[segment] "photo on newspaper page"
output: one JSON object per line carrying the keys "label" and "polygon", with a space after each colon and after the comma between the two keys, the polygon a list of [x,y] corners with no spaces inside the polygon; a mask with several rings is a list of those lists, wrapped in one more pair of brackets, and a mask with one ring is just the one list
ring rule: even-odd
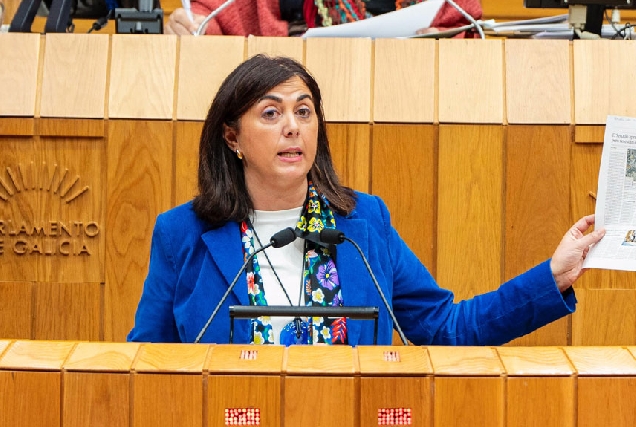
{"label": "photo on newspaper page", "polygon": [[613,116],[608,116],[606,126],[598,182],[598,186],[595,212],[596,228],[606,228],[606,236],[590,250],[582,267],[586,268],[595,268],[619,270],[636,271],[636,118]]}

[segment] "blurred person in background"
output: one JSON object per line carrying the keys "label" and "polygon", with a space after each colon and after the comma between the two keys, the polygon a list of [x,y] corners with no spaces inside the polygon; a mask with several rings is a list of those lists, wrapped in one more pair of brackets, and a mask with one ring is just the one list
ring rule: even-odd
{"label": "blurred person in background", "polygon": [[[302,35],[308,28],[320,27],[353,22],[393,11],[424,1],[422,0],[266,0],[236,0],[206,25],[204,33],[210,35],[298,36]],[[190,0],[193,17],[191,22],[183,8],[178,8],[171,14],[164,33],[183,35],[193,34],[209,14],[223,4],[226,0]],[[428,28],[424,28],[419,32],[430,32],[467,25],[468,21],[450,4],[444,3]],[[479,0],[456,0],[456,3],[475,19],[481,19],[482,11]],[[469,33],[460,33],[461,38]]]}

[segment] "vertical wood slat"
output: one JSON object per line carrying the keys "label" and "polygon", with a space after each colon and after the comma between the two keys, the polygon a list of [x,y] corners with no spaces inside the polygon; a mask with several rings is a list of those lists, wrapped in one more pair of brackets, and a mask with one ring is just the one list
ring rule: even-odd
{"label": "vertical wood slat", "polygon": [[369,192],[370,174],[370,157],[371,153],[370,134],[371,132],[368,124],[343,124],[331,123],[327,125],[327,131],[330,143],[330,149],[334,165],[342,184],[363,192]]}
{"label": "vertical wood slat", "polygon": [[504,371],[495,351],[487,347],[428,347],[434,373],[435,393],[433,414],[435,427],[478,425],[504,427],[505,388],[503,375]]}
{"label": "vertical wood slat", "polygon": [[523,426],[536,426],[573,427],[575,423],[575,389],[576,381],[574,369],[561,349],[552,347],[501,347],[496,349],[507,373],[507,380],[506,425]]}
{"label": "vertical wood slat", "polygon": [[202,379],[201,375],[153,374],[134,374],[133,379],[133,418],[132,427],[152,426],[157,427],[179,427],[183,426],[198,427],[203,425],[202,415],[203,411],[203,394]]}
{"label": "vertical wood slat", "polygon": [[100,426],[106,423],[110,427],[128,427],[130,410],[130,374],[116,373],[74,372],[65,372],[64,377],[64,382],[62,408],[63,427]]}
{"label": "vertical wood slat", "polygon": [[123,121],[111,120],[109,124],[109,136],[107,158],[107,193],[108,207],[106,211],[105,229],[112,231],[106,237],[106,278],[104,328],[105,341],[123,341],[133,325],[134,314],[138,303],[149,260],[150,243],[156,216],[171,207],[173,175],[172,171],[173,145],[172,140],[173,122]]}
{"label": "vertical wood slat", "polygon": [[[436,230],[437,129],[434,125],[418,125],[374,124],[372,128],[372,138],[371,187],[373,194],[382,197],[390,211],[393,225],[411,249],[431,272],[435,274]],[[426,229],[426,233],[412,233],[412,214],[417,211],[418,220]]]}
{"label": "vertical wood slat", "polygon": [[[572,345],[630,345],[636,342],[636,315],[633,310],[636,305],[636,290],[630,289],[577,289],[577,296],[578,300],[577,309],[572,318]],[[599,321],[602,317],[603,321]]]}
{"label": "vertical wood slat", "polygon": [[[35,152],[31,154],[34,158],[40,186],[37,208],[34,214],[34,223],[46,223],[50,221],[59,221],[57,232],[51,229],[48,236],[33,239],[32,246],[38,243],[44,256],[36,254],[34,249],[32,257],[38,255],[38,281],[70,283],[91,282],[96,283],[105,281],[105,255],[106,233],[104,209],[106,205],[105,176],[105,159],[106,143],[100,138],[92,138],[40,137],[40,141]],[[76,122],[72,121],[62,126],[60,130]],[[62,230],[63,225],[70,229],[68,233]]]}
{"label": "vertical wood slat", "polygon": [[[432,40],[419,40],[375,39],[374,48],[373,122],[414,123],[433,123],[435,119],[436,47],[436,42]],[[408,61],[403,60],[408,57]]]}
{"label": "vertical wood slat", "polygon": [[0,412],[0,426],[27,426],[50,427],[60,427],[60,404],[61,376],[60,372],[7,371],[0,370]]}
{"label": "vertical wood slat", "polygon": [[41,99],[40,116],[45,117],[91,118],[103,118],[105,111],[106,79],[109,43],[108,35],[78,34],[70,37],[66,34],[54,34],[48,33],[46,37],[46,46],[44,58],[41,92]]}
{"label": "vertical wood slat", "polygon": [[38,70],[40,46],[40,34],[6,33],[0,37],[0,77],[2,84],[2,95],[0,99],[0,116],[20,116],[33,117],[35,113],[36,92],[39,84],[38,79]]}
{"label": "vertical wood slat", "polygon": [[174,153],[175,159],[175,200],[174,205],[179,205],[193,199],[194,196],[198,194],[198,175],[199,151],[200,139],[203,126],[203,122],[193,122],[179,121],[174,124],[175,134],[175,149]]}
{"label": "vertical wood slat", "polygon": [[259,37],[249,36],[247,39],[247,56],[248,58],[257,54],[262,53],[271,56],[284,56],[292,58],[301,63],[304,63],[304,41],[302,38],[294,37]]}
{"label": "vertical wood slat", "polygon": [[[352,427],[359,424],[359,396],[357,392],[354,377],[357,371],[355,360],[355,348],[343,346],[330,346],[326,347],[314,346],[289,346],[287,350],[287,357],[284,361],[283,368],[283,405],[282,415],[285,425],[301,426],[346,427]],[[305,392],[308,388],[315,389],[314,396],[321,396],[321,404],[325,408],[338,408],[338,417],[334,417],[332,411],[316,411],[314,405],[307,405],[307,396]]]}
{"label": "vertical wood slat", "polygon": [[118,34],[111,37],[112,50],[111,55],[108,112],[108,118],[135,119],[173,119],[174,92],[176,69],[176,57],[177,37],[172,35],[146,35],[142,37]]}
{"label": "vertical wood slat", "polygon": [[[383,425],[396,425],[431,426],[432,417],[431,413],[433,394],[432,367],[426,349],[421,347],[358,346],[357,351],[360,374],[360,426]],[[408,410],[409,419],[401,422],[395,419],[391,423],[390,418],[382,420],[380,416],[383,409],[385,414],[391,410]]]}
{"label": "vertical wood slat", "polygon": [[285,347],[277,346],[228,345],[226,346],[213,346],[208,355],[205,366],[207,386],[206,397],[208,427],[220,427],[228,425],[225,418],[227,409],[236,409],[251,408],[260,410],[260,425],[271,426],[281,426],[281,373]]}
{"label": "vertical wood slat", "polygon": [[0,145],[0,156],[2,168],[0,172],[0,193],[4,196],[0,203],[0,217],[3,221],[2,234],[3,248],[2,262],[0,262],[0,277],[7,281],[37,281],[39,277],[40,262],[36,258],[39,254],[29,254],[29,243],[33,244],[33,239],[29,238],[27,233],[32,231],[31,225],[38,219],[42,204],[42,199],[39,185],[40,181],[37,177],[41,171],[40,167],[42,160],[42,147],[38,142],[38,138],[5,138]]}
{"label": "vertical wood slat", "polygon": [[501,281],[503,251],[502,247],[503,227],[503,145],[504,132],[502,126],[439,125],[439,136],[437,246],[436,274],[440,285],[454,291],[456,302],[497,288]]}
{"label": "vertical wood slat", "polygon": [[587,43],[577,39],[573,44],[573,64],[575,103],[575,124],[604,124],[608,115],[636,116],[636,106],[633,101],[636,96],[636,88],[633,84],[636,74],[636,41],[626,41],[622,43],[613,43],[609,40],[598,40]]}
{"label": "vertical wood slat", "polygon": [[[159,427],[168,426],[172,427],[185,426],[191,426],[195,427],[203,425],[203,368],[210,346],[206,346],[191,344],[147,344],[142,346],[132,367],[134,372],[133,379],[133,426],[138,427],[150,425]],[[173,357],[178,353],[179,358]],[[156,392],[161,389],[161,393]]]}
{"label": "vertical wood slat", "polygon": [[636,402],[632,397],[636,391],[636,361],[627,349],[612,347],[595,348],[591,347],[569,347],[564,350],[578,373],[577,388],[577,425],[581,427],[589,427],[602,425],[615,426],[627,426],[636,425]]}
{"label": "vertical wood slat", "polygon": [[[19,339],[32,338],[32,300],[33,284],[30,282],[0,282],[0,338],[17,338]],[[0,348],[0,356],[2,353],[2,348]]]}
{"label": "vertical wood slat", "polygon": [[369,122],[371,113],[371,93],[372,43],[370,39],[359,38],[355,39],[310,38],[305,41],[306,45],[306,66],[315,77],[321,89],[326,120],[330,122]]}
{"label": "vertical wood slat", "polygon": [[72,342],[27,341],[16,341],[6,350],[0,359],[0,416],[0,426],[31,426],[60,427],[61,391],[61,367],[77,343]]}
{"label": "vertical wood slat", "polygon": [[181,37],[180,41],[177,110],[176,116],[178,120],[204,120],[212,101],[223,81],[235,67],[243,61],[245,48],[245,38],[237,36],[226,36],[222,37]]}
{"label": "vertical wood slat", "polygon": [[535,40],[523,40],[505,39],[506,95],[507,121],[511,124],[533,123],[538,124],[570,124],[572,115],[571,104],[570,46],[568,40],[543,40],[539,43]]}
{"label": "vertical wood slat", "polygon": [[119,427],[128,427],[130,419],[130,397],[131,381],[130,370],[134,359],[141,345],[130,343],[79,343],[64,365],[64,379],[62,417],[64,427],[104,425],[107,419],[108,426]]}
{"label": "vertical wood slat", "polygon": [[439,123],[448,123],[500,124],[504,122],[503,40],[487,40],[475,43],[471,40],[450,40],[444,39],[438,41],[439,51]]}
{"label": "vertical wood slat", "polygon": [[[569,202],[571,168],[570,164],[571,130],[570,126],[537,126],[511,125],[507,127],[508,132],[506,154],[505,181],[505,223],[504,280],[509,280],[551,257],[562,237],[571,225]],[[567,319],[562,319],[514,341],[514,345],[567,345],[569,332]]]}
{"label": "vertical wood slat", "polygon": [[104,336],[101,329],[102,319],[101,283],[36,283],[33,288],[35,293],[33,312],[34,316],[33,329],[33,337],[37,340],[82,340],[99,341]]}

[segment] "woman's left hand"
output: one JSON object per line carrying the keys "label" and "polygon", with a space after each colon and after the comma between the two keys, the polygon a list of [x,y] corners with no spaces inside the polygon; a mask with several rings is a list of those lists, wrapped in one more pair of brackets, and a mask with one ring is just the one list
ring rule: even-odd
{"label": "woman's left hand", "polygon": [[583,263],[591,246],[601,240],[605,233],[604,229],[594,231],[586,235],[583,234],[595,223],[595,215],[590,215],[582,218],[575,223],[565,235],[556,249],[552,257],[550,265],[552,272],[560,292],[563,292],[572,286],[575,281],[583,274]]}

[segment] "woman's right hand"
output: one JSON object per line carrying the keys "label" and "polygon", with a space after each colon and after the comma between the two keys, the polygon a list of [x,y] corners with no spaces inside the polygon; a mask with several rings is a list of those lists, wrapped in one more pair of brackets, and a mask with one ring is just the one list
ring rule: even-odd
{"label": "woman's right hand", "polygon": [[[192,35],[198,28],[201,23],[205,20],[206,16],[193,13],[193,21],[190,20],[184,8],[177,8],[170,16],[165,28],[165,34],[188,35]],[[205,28],[204,28],[201,34],[205,34]]]}

